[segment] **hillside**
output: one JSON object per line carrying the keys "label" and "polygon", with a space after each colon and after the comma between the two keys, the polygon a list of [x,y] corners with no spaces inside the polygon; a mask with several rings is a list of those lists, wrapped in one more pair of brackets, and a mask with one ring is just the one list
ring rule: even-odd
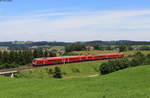
{"label": "hillside", "polygon": [[103,61],[104,62],[106,61],[104,60],[97,60],[99,61],[88,62],[84,62],[72,63],[59,65],[47,66],[42,68],[38,68],[33,70],[21,71],[17,73],[16,74],[17,77],[21,78],[25,78],[40,79],[47,79],[52,78],[53,74],[49,71],[52,70],[54,71],[54,68],[57,66],[59,66],[62,72],[63,78],[72,78],[85,77],[93,75],[95,75],[99,74],[99,67]]}
{"label": "hillside", "polygon": [[[5,42],[0,42],[0,46],[15,47],[24,47],[39,46],[47,45],[52,46],[65,46],[72,43],[73,42],[62,42],[50,41],[52,42],[46,41],[35,41],[37,42],[33,41],[9,41]],[[135,41],[125,40],[107,41],[95,40],[97,41],[80,41],[83,43],[87,45],[99,45],[97,44],[102,45],[150,45],[150,41]]]}
{"label": "hillside", "polygon": [[150,82],[149,84],[150,78],[149,79],[150,71],[150,66],[139,66],[141,67],[130,68],[116,72],[103,76],[99,76],[92,78],[86,78],[66,79],[62,79],[58,80],[54,79],[44,80],[22,79],[13,79],[1,77],[0,78],[1,87],[0,88],[0,98],[50,98],[149,98],[150,96]]}

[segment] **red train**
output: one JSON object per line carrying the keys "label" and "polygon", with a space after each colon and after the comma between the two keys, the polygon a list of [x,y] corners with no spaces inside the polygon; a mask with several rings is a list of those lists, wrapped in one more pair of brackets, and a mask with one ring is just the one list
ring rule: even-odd
{"label": "red train", "polygon": [[114,53],[112,54],[104,54],[90,55],[75,56],[58,57],[44,58],[38,58],[34,59],[32,63],[34,67],[35,66],[42,66],[46,65],[61,64],[70,63],[75,62],[90,61],[96,60],[107,59],[112,59],[124,57],[124,54],[120,53]]}

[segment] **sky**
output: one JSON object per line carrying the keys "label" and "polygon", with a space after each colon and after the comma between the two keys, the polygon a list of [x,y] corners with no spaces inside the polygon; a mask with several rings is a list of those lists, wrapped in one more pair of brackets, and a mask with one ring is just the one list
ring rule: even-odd
{"label": "sky", "polygon": [[81,41],[104,40],[104,41],[109,40],[122,40],[145,41],[150,41],[150,0],[0,0],[0,41],[61,41],[68,42]]}

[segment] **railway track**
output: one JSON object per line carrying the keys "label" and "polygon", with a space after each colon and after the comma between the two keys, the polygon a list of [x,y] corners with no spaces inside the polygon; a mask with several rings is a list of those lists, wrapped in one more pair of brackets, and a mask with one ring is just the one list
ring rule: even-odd
{"label": "railway track", "polygon": [[20,71],[25,70],[32,70],[34,68],[32,67],[25,67],[23,68],[14,68],[8,69],[0,70],[0,75],[8,74]]}
{"label": "railway track", "polygon": [[95,61],[91,61],[77,62],[72,63],[60,64],[51,65],[41,66],[34,67],[32,66],[24,67],[16,68],[6,69],[0,70],[0,75],[6,73],[11,73],[25,70],[31,70],[41,68],[52,66],[55,66],[66,65],[79,63],[92,62],[101,62],[99,61],[103,62],[107,60],[97,60]]}

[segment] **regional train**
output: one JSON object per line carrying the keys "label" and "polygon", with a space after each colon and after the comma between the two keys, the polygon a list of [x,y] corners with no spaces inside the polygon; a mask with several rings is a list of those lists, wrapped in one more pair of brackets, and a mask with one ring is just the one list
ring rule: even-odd
{"label": "regional train", "polygon": [[37,58],[33,59],[32,64],[34,67],[39,66],[52,65],[59,64],[63,64],[77,62],[91,61],[96,60],[109,59],[113,59],[120,58],[124,57],[124,54],[122,53],[113,53],[111,54],[104,54],[90,55],[73,56],[56,57],[39,58]]}

